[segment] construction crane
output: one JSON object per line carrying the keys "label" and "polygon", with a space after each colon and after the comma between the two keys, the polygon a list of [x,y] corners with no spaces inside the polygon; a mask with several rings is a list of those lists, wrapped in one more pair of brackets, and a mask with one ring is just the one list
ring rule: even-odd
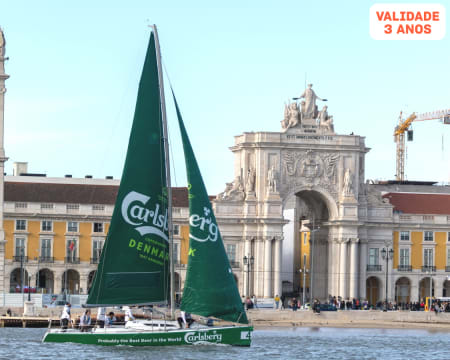
{"label": "construction crane", "polygon": [[405,131],[408,135],[408,141],[412,141],[412,131],[410,128],[411,124],[416,121],[437,120],[437,119],[441,120],[445,124],[450,124],[450,109],[442,110],[431,112],[419,114],[413,113],[405,120],[403,120],[402,112],[400,112],[398,127],[397,125],[394,132],[394,140],[397,144],[396,149],[396,181],[405,181],[404,167],[405,169]]}

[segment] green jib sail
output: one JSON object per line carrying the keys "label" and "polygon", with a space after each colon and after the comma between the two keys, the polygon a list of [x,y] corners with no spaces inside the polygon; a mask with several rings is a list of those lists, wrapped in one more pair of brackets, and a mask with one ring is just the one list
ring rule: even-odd
{"label": "green jib sail", "polygon": [[190,225],[189,238],[188,263],[181,306],[182,310],[198,315],[215,317],[225,320],[247,324],[248,322],[231,268],[204,183],[187,134],[176,100],[174,95],[175,104],[180,128],[184,151],[187,171],[190,215],[189,220]]}
{"label": "green jib sail", "polygon": [[109,230],[95,277],[87,302],[87,306],[145,304],[164,301],[168,298],[169,260],[167,195],[161,108],[154,34],[151,35],[140,82],[135,112],[124,169]]}

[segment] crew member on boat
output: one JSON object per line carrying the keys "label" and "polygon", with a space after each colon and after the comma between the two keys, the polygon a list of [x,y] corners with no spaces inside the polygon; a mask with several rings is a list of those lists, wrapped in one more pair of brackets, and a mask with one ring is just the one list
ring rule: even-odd
{"label": "crew member on boat", "polygon": [[64,306],[60,320],[61,320],[61,326],[64,330],[68,328],[68,325],[71,319],[71,314],[70,312],[71,308],[71,304],[68,302],[66,302],[65,306]]}
{"label": "crew member on boat", "polygon": [[114,324],[117,320],[115,316],[114,312],[110,311],[112,312],[109,312],[107,318],[106,316],[106,321],[105,325],[107,326],[111,326],[114,325]]}
{"label": "crew member on boat", "polygon": [[177,320],[179,324],[180,328],[186,327],[184,328],[190,328],[191,324],[195,321],[194,320],[191,315],[192,314],[182,311],[181,310],[181,315]]}
{"label": "crew member on boat", "polygon": [[81,333],[82,332],[86,332],[90,329],[91,321],[91,315],[90,317],[91,312],[88,308],[80,318],[80,322],[79,324]]}
{"label": "crew member on boat", "polygon": [[103,328],[105,323],[106,315],[106,308],[104,307],[99,307],[98,310],[97,314],[96,323],[100,328]]}
{"label": "crew member on boat", "polygon": [[124,305],[123,309],[125,312],[125,324],[130,321],[135,321],[135,317],[134,317],[130,308],[131,307],[125,306]]}

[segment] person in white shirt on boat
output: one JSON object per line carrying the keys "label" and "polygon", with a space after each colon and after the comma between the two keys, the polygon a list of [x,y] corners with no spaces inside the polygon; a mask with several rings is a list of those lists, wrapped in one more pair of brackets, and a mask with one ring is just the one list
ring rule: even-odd
{"label": "person in white shirt on boat", "polygon": [[99,307],[98,310],[97,314],[96,323],[100,328],[103,328],[105,323],[106,315],[106,308],[104,307]]}
{"label": "person in white shirt on boat", "polygon": [[60,320],[61,318],[61,326],[64,330],[68,328],[68,325],[71,319],[71,315],[70,312],[71,308],[71,304],[68,302],[66,302],[65,306],[64,306],[62,314]]}
{"label": "person in white shirt on boat", "polygon": [[125,324],[130,321],[135,321],[135,317],[134,317],[130,308],[131,307],[125,306],[122,308],[125,312]]}
{"label": "person in white shirt on boat", "polygon": [[190,328],[191,324],[195,321],[192,318],[191,314],[183,311],[180,311],[181,315],[177,320],[179,324],[180,328]]}
{"label": "person in white shirt on boat", "polygon": [[91,321],[91,315],[90,317],[91,312],[88,308],[80,318],[80,322],[79,324],[81,333],[82,332],[86,332],[90,329]]}

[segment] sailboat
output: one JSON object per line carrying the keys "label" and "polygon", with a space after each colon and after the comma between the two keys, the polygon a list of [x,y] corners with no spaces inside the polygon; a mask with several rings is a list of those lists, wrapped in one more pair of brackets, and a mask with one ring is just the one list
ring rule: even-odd
{"label": "sailboat", "polygon": [[128,321],[124,326],[94,327],[90,332],[82,332],[77,329],[49,329],[44,336],[43,342],[69,342],[86,344],[148,346],[187,345],[206,343],[250,346],[253,327],[249,325],[206,189],[187,134],[175,96],[172,90],[184,151],[188,182],[189,210],[189,246],[187,270],[180,310],[202,317],[219,321],[196,322],[189,328],[181,328],[175,320],[174,281],[174,268],[171,256],[173,244],[172,240],[171,191],[167,124],[160,50],[156,26],[153,25],[139,86],[135,111],[124,168],[111,222],[96,274],[85,307],[139,306],[171,303],[170,319]]}

